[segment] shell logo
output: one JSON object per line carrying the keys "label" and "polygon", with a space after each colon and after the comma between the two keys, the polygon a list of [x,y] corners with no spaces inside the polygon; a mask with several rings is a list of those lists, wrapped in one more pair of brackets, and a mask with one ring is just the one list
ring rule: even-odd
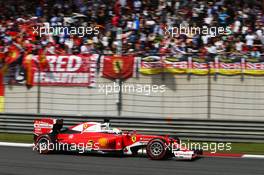
{"label": "shell logo", "polygon": [[98,141],[101,147],[106,147],[108,144],[108,139],[104,138],[100,138]]}

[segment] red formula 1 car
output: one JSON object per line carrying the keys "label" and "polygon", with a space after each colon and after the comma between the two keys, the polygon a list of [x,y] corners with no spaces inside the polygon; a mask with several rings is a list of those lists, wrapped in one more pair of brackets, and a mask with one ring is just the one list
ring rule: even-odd
{"label": "red formula 1 car", "polygon": [[141,150],[146,149],[146,153],[149,159],[158,160],[174,157],[180,159],[193,159],[202,154],[202,151],[198,150],[190,150],[180,147],[179,140],[168,136],[146,135],[138,134],[135,132],[123,132],[119,129],[115,128],[111,128],[109,122],[102,123],[92,122],[86,122],[67,128],[63,128],[63,120],[48,118],[44,118],[42,119],[38,119],[34,121],[34,149],[43,154],[58,151],[76,151],[80,153],[89,152],[104,153],[118,153],[124,155],[136,155],[140,149]]}

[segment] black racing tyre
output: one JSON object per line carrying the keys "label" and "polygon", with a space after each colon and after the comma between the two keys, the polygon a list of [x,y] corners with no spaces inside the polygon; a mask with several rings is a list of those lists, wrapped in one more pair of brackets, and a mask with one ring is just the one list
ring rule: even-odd
{"label": "black racing tyre", "polygon": [[42,136],[37,139],[35,146],[37,151],[41,154],[46,154],[50,153],[54,151],[55,144],[53,140],[52,138],[51,140],[51,137],[47,135],[43,136]]}
{"label": "black racing tyre", "polygon": [[147,145],[146,150],[148,158],[152,160],[160,160],[167,159],[168,156],[167,155],[168,150],[166,150],[166,146],[164,141],[160,139],[152,139],[152,141],[151,139]]}

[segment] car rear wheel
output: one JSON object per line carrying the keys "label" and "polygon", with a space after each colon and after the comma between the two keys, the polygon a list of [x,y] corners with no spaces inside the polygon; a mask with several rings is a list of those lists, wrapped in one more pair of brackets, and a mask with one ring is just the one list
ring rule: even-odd
{"label": "car rear wheel", "polygon": [[41,137],[37,140],[36,145],[37,151],[41,154],[47,154],[53,151],[54,149],[54,145],[51,138],[48,136],[45,136]]}
{"label": "car rear wheel", "polygon": [[154,160],[159,160],[166,159],[167,157],[167,152],[166,147],[164,141],[163,141],[160,139],[154,139],[150,141],[149,142],[147,145],[146,150],[148,158]]}

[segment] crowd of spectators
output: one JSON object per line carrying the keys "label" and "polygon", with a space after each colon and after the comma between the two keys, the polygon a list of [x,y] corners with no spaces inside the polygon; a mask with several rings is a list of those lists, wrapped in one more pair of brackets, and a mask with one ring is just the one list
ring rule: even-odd
{"label": "crowd of spectators", "polygon": [[[141,55],[150,55],[167,54],[179,56],[189,54],[198,54],[202,56],[210,54],[228,54],[249,55],[256,58],[260,58],[264,50],[264,8],[263,1],[255,0],[143,0],[35,0],[31,1],[25,0],[9,0],[0,2],[0,52],[5,53],[11,44],[16,45],[20,50],[22,55],[31,52],[36,52],[40,49],[44,50],[46,54],[71,54],[88,53],[115,54],[120,46],[119,39],[122,43],[122,53],[125,54],[131,53]],[[69,27],[73,26],[78,27],[83,26],[98,27],[99,33],[87,34],[83,36],[55,32],[40,36],[32,28],[38,26],[46,26],[53,27],[64,26]],[[180,27],[180,26],[191,27],[222,27],[230,29],[228,33],[215,35],[199,33],[179,33],[175,35],[171,35],[165,32],[165,28]]]}

